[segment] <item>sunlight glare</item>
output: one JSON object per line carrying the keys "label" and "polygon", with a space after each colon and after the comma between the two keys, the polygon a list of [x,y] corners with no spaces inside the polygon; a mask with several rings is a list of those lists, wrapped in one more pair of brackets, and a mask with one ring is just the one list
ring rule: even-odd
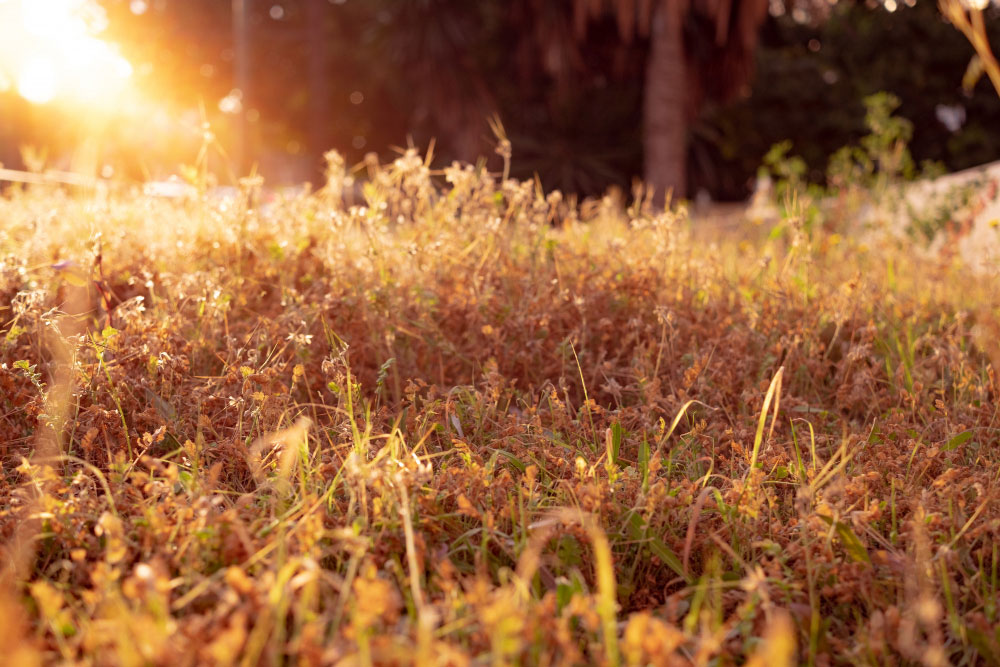
{"label": "sunlight glare", "polygon": [[0,76],[16,82],[16,90],[24,99],[36,104],[44,104],[56,100],[95,108],[114,109],[134,70],[131,65],[112,45],[94,36],[106,27],[106,19],[98,6],[89,0],[0,0]]}
{"label": "sunlight glare", "polygon": [[56,80],[55,69],[50,61],[42,59],[34,59],[26,62],[19,70],[17,84],[17,89],[20,95],[27,100],[37,104],[43,104],[52,100],[56,94]]}

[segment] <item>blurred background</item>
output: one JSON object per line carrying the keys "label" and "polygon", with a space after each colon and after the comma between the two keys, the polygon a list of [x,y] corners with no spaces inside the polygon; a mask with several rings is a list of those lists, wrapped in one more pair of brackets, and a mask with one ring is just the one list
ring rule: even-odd
{"label": "blurred background", "polygon": [[[373,152],[385,161],[410,144],[424,151],[434,140],[434,165],[485,156],[498,165],[489,118],[499,118],[513,146],[512,174],[522,179],[538,176],[544,186],[593,196],[647,174],[657,186],[721,201],[746,199],[763,156],[774,143],[790,138],[814,180],[822,181],[829,155],[865,134],[863,98],[877,91],[893,92],[902,101],[897,113],[915,123],[910,149],[916,161],[933,160],[952,171],[1000,159],[1000,98],[983,76],[977,82],[968,70],[973,50],[963,35],[942,19],[935,0],[690,0],[686,8],[667,0],[98,0],[0,0],[0,164],[16,170],[60,169],[88,175],[139,181],[165,179],[204,157],[222,185],[255,167],[271,184],[321,183],[324,151],[336,148],[353,166]],[[995,53],[1000,45],[1000,8],[986,11],[987,28]]]}

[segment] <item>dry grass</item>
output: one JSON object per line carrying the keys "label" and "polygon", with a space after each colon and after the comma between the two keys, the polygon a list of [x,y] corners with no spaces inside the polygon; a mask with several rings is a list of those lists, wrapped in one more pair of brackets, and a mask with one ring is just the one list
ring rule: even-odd
{"label": "dry grass", "polygon": [[72,197],[47,190],[15,190],[0,199],[0,363],[0,537],[4,542],[0,650],[17,664],[173,665],[382,664],[979,664],[998,661],[998,402],[1000,351],[995,282],[967,276],[953,260],[913,263],[905,246],[867,247],[827,231],[808,239],[789,220],[773,240],[693,242],[684,216],[596,204],[578,213],[558,196],[456,166],[438,184],[412,153],[377,173],[365,208],[342,208],[337,177],[320,193],[255,207],[256,184],[247,183],[242,201],[160,202],[126,194]]}

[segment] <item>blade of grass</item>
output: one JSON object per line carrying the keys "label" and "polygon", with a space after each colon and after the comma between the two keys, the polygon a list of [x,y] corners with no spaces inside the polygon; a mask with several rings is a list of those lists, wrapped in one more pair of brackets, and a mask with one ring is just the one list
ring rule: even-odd
{"label": "blade of grass", "polygon": [[758,456],[763,442],[763,433],[768,411],[772,401],[774,402],[773,416],[771,422],[771,426],[767,436],[769,441],[771,437],[777,420],[780,404],[781,383],[784,369],[782,365],[774,376],[765,395],[757,428],[750,463],[750,470],[754,469],[756,465]]}

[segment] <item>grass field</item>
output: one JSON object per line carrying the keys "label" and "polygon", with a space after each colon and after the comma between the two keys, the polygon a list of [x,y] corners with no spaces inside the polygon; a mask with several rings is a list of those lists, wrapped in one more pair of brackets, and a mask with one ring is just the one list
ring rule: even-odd
{"label": "grass field", "polygon": [[985,664],[999,661],[1000,478],[1000,323],[995,279],[968,274],[954,257],[917,258],[905,241],[860,241],[845,226],[807,233],[793,216],[769,230],[695,241],[685,215],[597,201],[577,209],[558,195],[458,166],[435,178],[412,153],[382,170],[368,188],[369,206],[344,210],[335,177],[327,189],[258,206],[254,183],[236,200],[163,201],[128,194],[72,196],[49,188],[10,189],[0,200],[0,538],[4,544],[0,620],[0,662],[10,665],[731,664]]}

